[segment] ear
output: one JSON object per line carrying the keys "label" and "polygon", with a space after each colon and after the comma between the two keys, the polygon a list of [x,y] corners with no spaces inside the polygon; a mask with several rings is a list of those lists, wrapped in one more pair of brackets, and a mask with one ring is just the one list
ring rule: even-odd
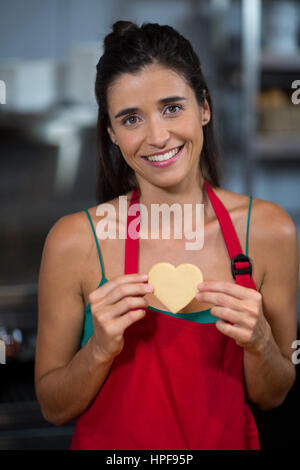
{"label": "ear", "polygon": [[204,104],[202,110],[202,125],[206,125],[210,120],[211,116],[210,108],[206,98],[205,97]]}
{"label": "ear", "polygon": [[107,129],[108,134],[109,134],[111,139],[113,143],[116,141],[116,138],[114,133],[112,129],[110,129],[112,128],[108,126]]}

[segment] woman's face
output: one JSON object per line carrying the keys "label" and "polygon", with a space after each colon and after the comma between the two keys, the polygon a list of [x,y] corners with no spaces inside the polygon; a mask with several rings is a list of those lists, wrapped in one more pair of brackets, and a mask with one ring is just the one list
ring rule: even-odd
{"label": "woman's face", "polygon": [[[194,92],[182,77],[172,70],[156,64],[152,64],[135,74],[124,74],[115,81],[108,90],[107,99],[111,126],[107,129],[112,139],[116,139],[121,152],[128,165],[135,171],[139,182],[141,178],[161,187],[167,187],[175,185],[185,179],[195,178],[199,171],[199,158],[203,145],[203,133],[202,126],[208,122],[210,117],[209,105],[206,100],[203,109],[199,107]],[[153,163],[145,156],[152,156],[154,160],[161,159],[161,154],[166,154],[163,158],[171,159]],[[182,147],[177,157],[175,152]]]}

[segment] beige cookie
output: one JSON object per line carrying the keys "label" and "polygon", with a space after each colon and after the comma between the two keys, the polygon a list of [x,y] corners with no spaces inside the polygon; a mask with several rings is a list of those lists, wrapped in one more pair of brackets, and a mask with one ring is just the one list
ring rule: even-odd
{"label": "beige cookie", "polygon": [[170,312],[177,313],[192,301],[192,300],[198,292],[197,285],[203,281],[203,277],[202,273],[198,267],[192,264],[181,264],[176,267],[169,263],[163,262],[152,266],[148,274],[148,281],[154,288],[153,294],[167,307]]}

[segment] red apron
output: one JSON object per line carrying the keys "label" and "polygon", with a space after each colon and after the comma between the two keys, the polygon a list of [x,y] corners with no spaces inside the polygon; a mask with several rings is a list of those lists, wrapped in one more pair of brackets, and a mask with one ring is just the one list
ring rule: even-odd
{"label": "red apron", "polygon": [[[77,420],[70,449],[137,450],[175,450],[260,449],[259,439],[255,421],[245,396],[243,365],[243,350],[234,341],[217,330],[215,323],[199,323],[171,316],[163,312],[146,309],[146,316],[126,329],[124,335],[124,348],[114,361],[107,377],[92,403]],[[240,255],[242,251],[228,212],[209,184],[205,181],[205,187],[220,224],[230,259]],[[138,272],[138,254],[139,240],[128,237],[128,225],[138,217],[127,215],[127,237],[125,245],[125,274]],[[236,283],[257,290],[248,268],[252,262],[242,254],[231,266]],[[130,204],[139,203],[138,190],[134,189]]]}

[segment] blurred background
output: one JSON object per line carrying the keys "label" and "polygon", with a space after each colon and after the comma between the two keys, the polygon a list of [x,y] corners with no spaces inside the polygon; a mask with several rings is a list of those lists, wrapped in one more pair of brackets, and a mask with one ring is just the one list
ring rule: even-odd
{"label": "blurred background", "polygon": [[[93,93],[96,65],[102,52],[102,41],[114,22],[121,19],[135,21],[140,25],[146,21],[171,25],[190,40],[199,56],[214,101],[216,130],[224,168],[221,187],[277,203],[290,214],[299,230],[300,220],[300,1],[258,0],[67,0],[0,0],[0,94],[0,337],[6,346],[6,364],[0,367],[0,449],[67,449],[70,443],[74,422],[59,428],[46,423],[40,412],[34,391],[33,376],[37,321],[37,283],[43,245],[48,231],[60,217],[97,204],[95,196],[96,170],[96,122],[97,108]],[[297,366],[297,381],[283,405],[275,410],[261,412],[253,406],[263,449],[291,448],[300,442],[296,416],[299,412],[299,383]]]}

